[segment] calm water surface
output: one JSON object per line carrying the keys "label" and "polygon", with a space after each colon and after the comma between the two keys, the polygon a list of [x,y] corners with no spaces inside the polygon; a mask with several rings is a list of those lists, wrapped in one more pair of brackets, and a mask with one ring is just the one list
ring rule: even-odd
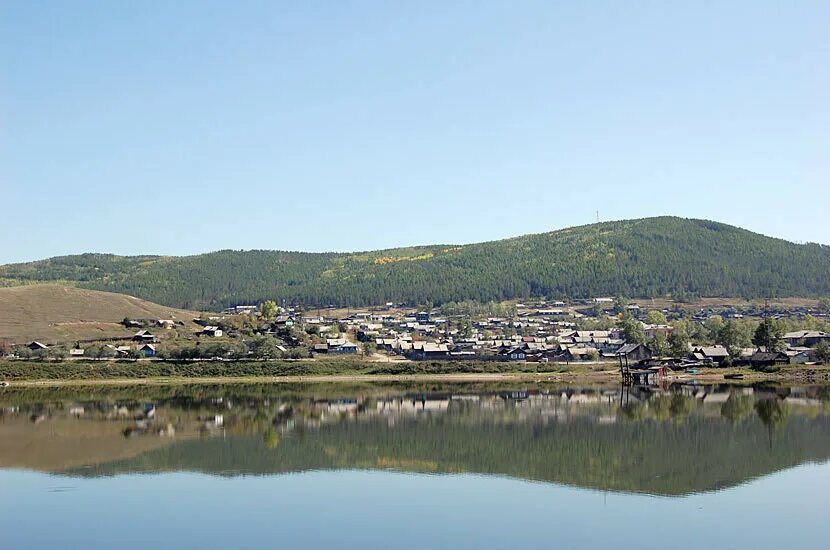
{"label": "calm water surface", "polygon": [[827,496],[830,492],[830,393],[826,387],[777,388],[685,385],[659,389],[635,389],[549,386],[495,387],[474,385],[338,386],[314,385],[190,386],[150,388],[5,389],[0,394],[0,548],[252,548],[256,547],[419,548],[601,547],[620,544],[642,548],[827,548]]}

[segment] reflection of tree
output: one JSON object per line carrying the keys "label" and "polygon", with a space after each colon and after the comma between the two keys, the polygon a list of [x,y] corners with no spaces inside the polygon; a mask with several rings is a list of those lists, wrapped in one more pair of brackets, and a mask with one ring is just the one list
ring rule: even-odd
{"label": "reflection of tree", "polygon": [[645,402],[639,402],[626,405],[621,408],[623,415],[627,420],[640,421],[649,418],[660,421],[664,421],[670,419],[677,421],[683,421],[690,415],[697,405],[697,400],[693,397],[687,396],[677,393],[670,396],[654,396]]}
{"label": "reflection of tree", "polygon": [[667,397],[656,397],[650,402],[653,413],[655,419],[662,421],[668,420],[671,416],[671,399]]}
{"label": "reflection of tree", "polygon": [[742,395],[733,392],[721,408],[721,415],[734,424],[741,422],[752,413],[755,400],[753,396],[749,395]]}
{"label": "reflection of tree", "polygon": [[757,402],[755,406],[758,416],[761,420],[768,430],[769,447],[772,449],[772,436],[775,429],[784,425],[787,419],[789,411],[787,405],[783,402],[775,398],[763,399]]}
{"label": "reflection of tree", "polygon": [[272,449],[276,448],[279,444],[280,440],[279,434],[273,429],[269,429],[264,433],[263,438],[264,443],[268,449]]}
{"label": "reflection of tree", "polygon": [[759,418],[768,428],[773,429],[780,427],[786,422],[789,411],[786,403],[774,398],[769,399],[762,399],[756,403],[755,408]]}
{"label": "reflection of tree", "polygon": [[672,395],[669,410],[671,417],[676,421],[681,421],[688,417],[695,407],[697,403],[696,398],[677,393]]}
{"label": "reflection of tree", "polygon": [[644,403],[638,402],[637,402],[623,406],[621,410],[623,414],[626,419],[635,421],[639,421],[643,420],[646,416],[646,407]]}

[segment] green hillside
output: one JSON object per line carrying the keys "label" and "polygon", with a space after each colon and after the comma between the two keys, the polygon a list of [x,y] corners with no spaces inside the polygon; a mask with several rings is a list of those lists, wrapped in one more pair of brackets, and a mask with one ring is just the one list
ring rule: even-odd
{"label": "green hillside", "polygon": [[830,247],[814,244],[800,245],[715,222],[666,217],[595,224],[492,242],[459,246],[439,245],[356,253],[311,253],[268,251],[222,251],[187,257],[137,256],[133,257],[93,254],[59,257],[31,263],[0,266],[0,286],[49,281],[67,282],[87,288],[125,293],[166,305],[185,308],[214,308],[271,299],[314,305],[365,305],[394,301],[439,303],[469,299],[484,301],[540,296],[577,297],[618,294],[633,297],[676,295],[762,297],[830,295]]}

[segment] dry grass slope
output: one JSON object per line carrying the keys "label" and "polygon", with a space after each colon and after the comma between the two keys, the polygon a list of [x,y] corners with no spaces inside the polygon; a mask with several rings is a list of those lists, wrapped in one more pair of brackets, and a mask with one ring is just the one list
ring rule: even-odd
{"label": "dry grass slope", "polygon": [[132,333],[119,324],[124,317],[148,319],[169,319],[185,321],[189,325],[192,318],[199,317],[198,313],[163,306],[127,295],[82,289],[54,284],[41,284],[0,289],[0,338],[18,343],[35,339],[45,342],[81,340],[125,336]]}

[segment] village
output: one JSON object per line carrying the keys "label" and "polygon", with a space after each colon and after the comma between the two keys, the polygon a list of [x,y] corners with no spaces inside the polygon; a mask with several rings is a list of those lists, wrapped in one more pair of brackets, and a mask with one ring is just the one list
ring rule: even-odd
{"label": "village", "polygon": [[581,301],[544,300],[482,304],[471,302],[415,307],[392,303],[368,309],[303,309],[267,301],[257,305],[243,305],[189,319],[122,319],[124,337],[70,342],[31,342],[6,347],[5,356],[10,359],[73,360],[212,360],[217,361],[295,359],[323,357],[352,357],[370,361],[495,361],[529,363],[617,363],[621,368],[633,365],[691,370],[701,366],[748,366],[759,368],[830,361],[830,324],[826,300],[814,305],[710,305],[694,308],[676,303],[638,303],[620,298],[598,297]]}

